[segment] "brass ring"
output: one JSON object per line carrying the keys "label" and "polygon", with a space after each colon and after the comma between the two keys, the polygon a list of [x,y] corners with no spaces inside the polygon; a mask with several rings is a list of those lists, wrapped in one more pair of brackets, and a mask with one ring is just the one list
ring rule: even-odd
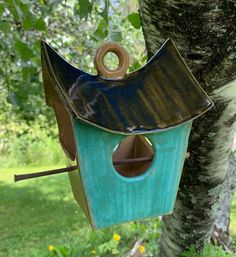
{"label": "brass ring", "polygon": [[[119,79],[124,77],[129,66],[129,56],[125,48],[118,44],[119,43],[110,42],[106,42],[98,49],[95,55],[94,62],[96,68],[99,76],[101,76],[106,78],[110,78]],[[108,52],[112,52],[112,53],[116,54],[119,60],[119,65],[117,69],[113,70],[109,70],[104,64],[104,57]]]}

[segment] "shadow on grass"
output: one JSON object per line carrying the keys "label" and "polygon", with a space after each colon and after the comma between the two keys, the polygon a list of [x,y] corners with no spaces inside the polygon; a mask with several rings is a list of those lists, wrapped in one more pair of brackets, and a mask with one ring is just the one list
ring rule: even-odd
{"label": "shadow on grass", "polygon": [[[22,186],[11,185],[0,181],[0,257],[43,256],[49,244],[67,244],[72,243],[74,237],[80,236],[80,234],[89,233],[89,228],[88,223],[73,199],[72,194],[69,187],[61,177],[46,180],[42,180],[30,182]],[[66,186],[61,186],[66,184]]]}

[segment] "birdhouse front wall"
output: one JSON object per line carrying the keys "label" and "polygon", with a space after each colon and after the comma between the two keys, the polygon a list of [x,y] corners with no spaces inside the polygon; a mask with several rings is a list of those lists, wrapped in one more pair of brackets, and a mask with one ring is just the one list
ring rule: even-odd
{"label": "birdhouse front wall", "polygon": [[112,162],[112,155],[117,145],[127,136],[108,132],[84,123],[77,119],[73,119],[73,125],[76,141],[77,150],[81,176],[90,216],[92,224],[94,228],[100,228],[129,221],[171,213],[173,210],[186,152],[189,134],[191,127],[191,121],[169,130],[155,133],[145,134],[152,144],[154,150],[154,154],[152,164],[144,174],[130,178],[121,176],[115,169]]}

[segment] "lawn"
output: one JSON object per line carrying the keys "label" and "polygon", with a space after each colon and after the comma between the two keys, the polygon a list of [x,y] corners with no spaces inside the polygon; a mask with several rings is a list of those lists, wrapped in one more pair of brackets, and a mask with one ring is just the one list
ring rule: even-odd
{"label": "lawn", "polygon": [[[49,256],[48,247],[50,245],[58,246],[62,245],[72,249],[77,255],[82,257],[93,256],[112,256],[111,250],[115,250],[119,251],[119,256],[124,256],[126,252],[130,249],[137,238],[144,237],[149,239],[149,243],[145,245],[147,252],[156,256],[157,251],[156,242],[160,232],[159,219],[153,219],[142,222],[132,222],[127,224],[96,231],[91,230],[86,219],[73,198],[67,174],[63,174],[22,181],[14,183],[13,178],[14,173],[27,172],[49,169],[53,167],[43,167],[39,168],[30,168],[18,170],[0,169],[0,252],[0,257],[42,257]],[[236,239],[236,201],[233,201],[232,222],[231,230]],[[112,245],[114,232],[122,236],[118,245]]]}
{"label": "lawn", "polygon": [[[63,244],[73,242],[74,238],[84,237],[89,231],[86,220],[74,201],[70,190],[70,186],[68,181],[67,174],[53,176],[14,183],[13,180],[13,172],[7,170],[0,172],[0,197],[1,201],[0,208],[0,229],[1,233],[0,248],[0,257],[31,256],[43,256],[43,255],[49,244]],[[36,170],[31,168],[23,171],[29,171]],[[49,168],[47,167],[41,167],[42,170]]]}
{"label": "lawn", "polygon": [[[30,168],[18,170],[0,170],[0,249],[0,257],[39,257],[48,255],[48,245],[60,245],[67,246],[74,249],[81,256],[96,256],[95,252],[104,252],[103,245],[110,247],[110,242],[115,232],[122,236],[117,248],[122,257],[127,250],[131,248],[135,239],[150,232],[143,223],[129,223],[124,225],[96,231],[92,231],[85,217],[73,198],[67,174],[63,174],[22,181],[14,183],[13,178],[14,173],[28,172],[51,169],[56,167],[42,167],[38,168]],[[159,230],[159,222],[157,218],[155,223],[151,221],[144,221],[153,231]],[[110,254],[102,256],[112,256]],[[155,251],[154,248],[149,251]]]}

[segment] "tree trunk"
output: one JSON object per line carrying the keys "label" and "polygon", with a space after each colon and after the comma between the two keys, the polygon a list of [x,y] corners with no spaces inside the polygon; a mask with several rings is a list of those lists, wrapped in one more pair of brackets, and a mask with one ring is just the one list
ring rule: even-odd
{"label": "tree trunk", "polygon": [[222,192],[218,211],[217,212],[211,237],[212,242],[214,243],[216,242],[227,250],[231,248],[231,245],[232,241],[229,233],[230,221],[230,209],[232,200],[234,196],[234,194],[236,187],[236,157],[232,154],[230,157],[228,170],[227,173],[227,177],[224,182],[223,188],[223,192]]}
{"label": "tree trunk", "polygon": [[233,124],[236,119],[236,6],[236,0],[206,0],[139,0],[140,12],[145,40],[149,58],[155,53],[167,38],[172,38],[196,78],[215,103],[215,107],[198,119],[194,121],[189,143],[190,158],[186,160],[175,207],[173,214],[163,217],[163,227],[160,242],[160,257],[171,257],[179,255],[189,246],[193,244],[200,250],[204,242],[210,238],[222,193],[226,191],[227,184],[225,180],[229,177],[227,173],[228,169],[228,159],[233,139]]}

